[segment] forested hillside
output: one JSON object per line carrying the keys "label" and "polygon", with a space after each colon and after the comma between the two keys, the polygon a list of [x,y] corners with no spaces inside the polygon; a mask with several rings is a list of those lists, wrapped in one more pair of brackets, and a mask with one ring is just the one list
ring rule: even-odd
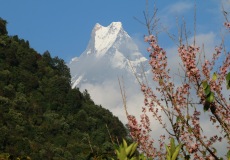
{"label": "forested hillside", "polygon": [[127,136],[126,130],[122,123],[109,111],[97,105],[90,99],[90,95],[86,91],[82,93],[77,89],[71,89],[69,68],[65,64],[64,60],[57,57],[52,58],[48,51],[41,55],[31,48],[28,41],[18,38],[18,36],[9,36],[7,32],[5,20],[0,19],[0,153],[8,153],[14,157],[28,155],[32,160],[51,159],[63,159],[74,160],[87,159],[90,153],[97,154],[114,155],[114,149],[108,131],[109,130],[114,141],[118,138],[118,140]]}

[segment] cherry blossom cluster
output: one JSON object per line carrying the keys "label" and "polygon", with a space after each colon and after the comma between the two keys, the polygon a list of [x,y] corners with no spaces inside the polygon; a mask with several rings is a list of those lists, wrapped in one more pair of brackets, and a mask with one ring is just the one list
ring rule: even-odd
{"label": "cherry blossom cluster", "polygon": [[220,55],[222,51],[222,46],[216,46],[215,49],[215,53],[213,53],[213,58],[212,59],[211,66],[210,70],[212,70],[214,65],[215,65],[215,61],[217,60]]}
{"label": "cherry blossom cluster", "polygon": [[[217,59],[220,55],[222,50],[222,48],[220,45],[219,47],[215,47],[215,54],[214,52],[213,57],[211,63],[209,60],[205,60],[204,64],[202,66],[202,72],[205,77],[205,80],[208,81],[208,82],[210,86],[212,91],[217,91],[215,92],[220,93],[222,89],[222,85],[224,77],[220,78],[221,77],[220,75],[221,74],[225,76],[226,72],[225,73],[221,73],[221,71],[220,72],[220,74],[219,73],[214,73],[218,75],[218,79],[219,83],[216,83],[218,82],[214,79],[211,79],[211,71],[212,71],[214,66]],[[226,69],[226,66],[225,67]],[[220,70],[223,70],[221,69]]]}
{"label": "cherry blossom cluster", "polygon": [[128,116],[128,121],[129,121],[128,125],[129,127],[130,133],[133,139],[139,143],[139,149],[145,153],[148,157],[155,158],[164,158],[165,154],[164,141],[165,143],[165,135],[161,135],[158,140],[159,146],[158,144],[159,148],[158,151],[154,146],[154,140],[150,138],[149,132],[150,133],[151,132],[149,116],[145,113],[149,112],[152,113],[153,117],[161,124],[163,128],[166,128],[165,124],[163,124],[163,121],[161,116],[159,113],[159,106],[161,105],[159,100],[158,100],[156,95],[152,92],[152,89],[143,84],[142,83],[141,88],[141,89],[145,97],[144,101],[145,107],[142,107],[142,113],[140,117],[140,122],[139,124],[134,116]]}
{"label": "cherry blossom cluster", "polygon": [[176,91],[176,93],[174,97],[174,99],[176,103],[176,109],[178,109],[182,107],[186,107],[187,105],[187,98],[186,96],[189,92],[190,87],[189,84],[183,84],[183,86],[178,87]]}
{"label": "cherry blossom cluster", "polygon": [[138,122],[134,116],[130,115],[128,115],[128,129],[129,127],[131,137],[137,142],[138,142],[139,146],[139,150],[144,152],[148,157],[155,157],[157,152],[156,150],[157,149],[153,147],[154,140],[152,140],[149,134],[150,130],[151,132],[150,125],[150,124],[148,116],[146,114],[142,114],[141,117],[140,124],[138,124]]}
{"label": "cherry blossom cluster", "polygon": [[[147,87],[143,84],[142,83],[141,89],[144,95],[144,103],[147,108],[148,106],[148,111],[153,114],[154,118],[164,127],[165,127],[165,124],[163,124],[162,116],[160,115],[159,114],[159,107],[157,106],[161,106],[163,108],[161,105],[160,101],[158,100],[156,95],[153,93],[151,88]],[[145,109],[144,111],[146,111]]]}
{"label": "cherry blossom cluster", "polygon": [[219,71],[220,73],[219,77],[220,76],[218,79],[220,82],[218,83],[223,83],[223,82],[225,79],[225,77],[228,71],[229,73],[230,69],[229,66],[230,68],[230,53],[227,54],[222,66],[221,66],[219,70],[221,71]]}
{"label": "cherry blossom cluster", "polygon": [[[200,112],[196,110],[194,110],[194,112],[192,116],[189,116],[189,119],[191,119],[191,123],[193,124],[189,124],[185,125],[184,121],[182,121],[179,123],[177,123],[181,126],[180,131],[180,138],[183,143],[184,141],[184,145],[189,154],[193,155],[195,159],[203,159],[201,158],[203,157],[196,153],[199,151],[202,151],[201,143],[199,140],[200,137],[201,139],[201,129],[199,119],[200,121],[199,115],[200,117]],[[188,123],[187,121],[186,123]]]}
{"label": "cherry blossom cluster", "polygon": [[202,66],[202,70],[203,74],[207,80],[210,80],[210,69],[211,63],[207,60],[205,60],[205,62]]}
{"label": "cherry blossom cluster", "polygon": [[138,122],[135,117],[136,116],[129,115],[127,116],[128,120],[128,125],[130,132],[131,136],[137,138],[141,135],[140,134],[141,129],[138,124]]}
{"label": "cherry blossom cluster", "polygon": [[201,75],[200,77],[200,75],[199,70],[196,65],[196,56],[199,51],[199,47],[193,46],[190,45],[190,46],[181,45],[178,49],[179,56],[180,56],[184,66],[186,70],[187,75],[191,80],[195,82],[199,80],[200,80]]}
{"label": "cherry blossom cluster", "polygon": [[166,71],[167,64],[167,60],[166,53],[158,44],[156,38],[152,35],[145,37],[145,42],[148,42],[150,46],[147,50],[150,54],[150,58],[149,63],[151,65],[153,74],[154,74],[153,79],[154,81],[158,81],[163,79],[164,78],[169,78],[169,77]]}
{"label": "cherry blossom cluster", "polygon": [[200,112],[196,110],[195,110],[192,117],[191,118],[192,124],[193,126],[193,130],[194,134],[199,135],[200,135],[200,133],[201,129],[199,119],[200,121],[199,115],[200,117]]}

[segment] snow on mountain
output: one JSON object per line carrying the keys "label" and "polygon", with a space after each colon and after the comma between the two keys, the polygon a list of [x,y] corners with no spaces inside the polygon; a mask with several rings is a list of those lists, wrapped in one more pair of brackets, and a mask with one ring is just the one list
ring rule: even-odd
{"label": "snow on mountain", "polygon": [[94,41],[95,51],[97,52],[97,56],[103,55],[108,49],[112,46],[116,39],[118,34],[122,28],[122,24],[119,22],[114,22],[109,25],[111,26],[105,27],[101,26],[100,24],[96,24],[95,29],[94,27],[94,32],[93,32],[95,36],[94,37]]}
{"label": "snow on mountain", "polygon": [[[147,59],[140,53],[137,46],[132,39],[123,28],[121,22],[112,22],[109,26],[105,27],[97,23],[91,33],[91,38],[85,51],[78,57],[73,58],[69,64],[70,69],[72,78],[72,88],[78,87],[82,90],[87,89],[96,104],[100,104],[104,107],[110,110],[117,116],[125,123],[126,119],[119,88],[118,79],[119,78],[123,77],[126,91],[128,99],[127,102],[129,106],[137,107],[141,107],[143,101],[143,97],[138,85],[135,77],[133,73],[134,72],[141,78],[143,75],[143,70],[149,70],[148,65]],[[137,110],[132,110],[131,108],[130,112],[140,112]]]}

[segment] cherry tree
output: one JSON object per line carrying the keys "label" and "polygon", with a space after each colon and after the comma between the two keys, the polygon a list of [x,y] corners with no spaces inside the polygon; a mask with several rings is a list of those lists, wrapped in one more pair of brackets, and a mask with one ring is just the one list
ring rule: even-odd
{"label": "cherry tree", "polygon": [[[168,64],[170,62],[167,56],[168,53],[162,48],[158,42],[158,34],[153,34],[152,30],[158,21],[155,17],[156,11],[153,18],[148,18],[145,13],[146,25],[150,34],[143,39],[149,46],[147,49],[150,58],[149,63],[152,73],[152,80],[156,86],[151,86],[138,80],[142,91],[144,95],[144,103],[140,117],[140,121],[134,116],[129,114],[125,102],[125,94],[122,92],[124,104],[128,120],[128,126],[132,138],[138,142],[140,151],[144,153],[150,158],[165,159],[166,153],[165,144],[169,138],[174,138],[178,144],[182,144],[180,156],[186,159],[222,159],[218,155],[218,148],[215,148],[215,143],[224,141],[230,145],[230,111],[229,94],[230,80],[230,53],[225,50],[224,41],[216,45],[212,55],[212,60],[208,59],[203,55],[202,48],[196,44],[195,34],[194,37],[194,42],[190,44],[181,38],[178,45],[177,50],[181,62],[180,67],[181,73],[177,76],[181,78],[180,83],[175,82]],[[155,120],[154,123],[158,122],[166,132],[168,134],[163,134],[157,138],[151,138],[151,116]],[[204,112],[209,115],[209,121],[208,125],[212,126],[216,129],[213,135],[207,135],[204,130],[201,121]],[[230,24],[225,13],[226,21],[224,24],[225,28],[230,32]],[[225,58],[220,66],[215,65],[221,55]],[[185,34],[185,40],[187,35]],[[230,149],[228,147],[226,151]]]}

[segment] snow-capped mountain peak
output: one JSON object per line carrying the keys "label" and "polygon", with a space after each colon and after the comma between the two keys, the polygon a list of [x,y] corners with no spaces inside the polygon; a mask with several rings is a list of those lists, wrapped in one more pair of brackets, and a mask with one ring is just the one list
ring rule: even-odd
{"label": "snow-capped mountain peak", "polygon": [[116,78],[124,73],[127,76],[133,76],[133,71],[137,72],[140,70],[142,63],[146,63],[147,59],[140,53],[137,46],[132,39],[128,34],[123,28],[121,22],[112,22],[109,26],[105,27],[97,23],[94,27],[91,34],[91,38],[87,47],[85,51],[77,58],[73,58],[69,65],[72,77],[72,87],[78,87],[82,84],[86,82],[99,83],[107,78]]}
{"label": "snow-capped mountain peak", "polygon": [[97,23],[94,28],[92,35],[93,35],[95,39],[94,38],[94,43],[95,51],[98,53],[105,51],[108,48],[113,44],[117,37],[117,35],[120,31],[122,29],[122,25],[121,22],[113,22],[107,27],[101,26],[101,25]]}
{"label": "snow-capped mountain peak", "polygon": [[98,23],[95,25],[93,30],[92,31],[91,35],[91,39],[87,48],[87,52],[86,53],[87,55],[94,54],[98,57],[103,56],[111,46],[113,46],[114,43],[119,36],[120,34],[128,36],[128,34],[123,30],[121,22],[112,22],[109,26],[105,27],[101,25]]}

